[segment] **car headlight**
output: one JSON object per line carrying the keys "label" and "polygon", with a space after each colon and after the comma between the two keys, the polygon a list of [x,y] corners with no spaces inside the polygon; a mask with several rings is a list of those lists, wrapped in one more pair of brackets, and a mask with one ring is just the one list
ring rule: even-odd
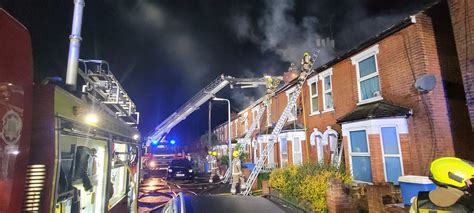
{"label": "car headlight", "polygon": [[168,172],[172,172],[172,169],[168,169]]}
{"label": "car headlight", "polygon": [[154,167],[156,166],[156,163],[153,161],[152,160],[149,164],[149,166],[153,168]]}
{"label": "car headlight", "polygon": [[188,172],[191,173],[194,171],[191,169],[189,169]]}

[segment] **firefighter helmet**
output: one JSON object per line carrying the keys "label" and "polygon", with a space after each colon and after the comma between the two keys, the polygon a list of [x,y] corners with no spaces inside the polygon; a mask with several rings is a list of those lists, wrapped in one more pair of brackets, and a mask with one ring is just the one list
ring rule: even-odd
{"label": "firefighter helmet", "polygon": [[215,151],[213,151],[212,154],[213,156],[217,156],[217,152]]}
{"label": "firefighter helmet", "polygon": [[434,160],[431,164],[430,170],[431,174],[431,179],[436,183],[442,185],[450,186],[462,189],[468,189],[468,187],[472,187],[472,183],[474,178],[474,167],[467,162],[458,158],[452,157],[444,157]]}
{"label": "firefighter helmet", "polygon": [[233,151],[233,155],[232,153],[233,157],[237,158],[238,156],[239,158],[239,152],[237,151]]}
{"label": "firefighter helmet", "polygon": [[310,55],[307,51],[306,53],[305,51],[304,56],[309,56]]}

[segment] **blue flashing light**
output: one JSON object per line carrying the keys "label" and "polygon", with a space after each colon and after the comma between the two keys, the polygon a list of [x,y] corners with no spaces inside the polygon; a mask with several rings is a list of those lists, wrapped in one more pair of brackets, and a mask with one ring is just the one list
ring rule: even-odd
{"label": "blue flashing light", "polygon": [[170,139],[170,144],[172,145],[176,144],[176,142],[173,138],[171,141]]}
{"label": "blue flashing light", "polygon": [[157,140],[152,140],[152,144],[155,145],[157,145],[159,141]]}

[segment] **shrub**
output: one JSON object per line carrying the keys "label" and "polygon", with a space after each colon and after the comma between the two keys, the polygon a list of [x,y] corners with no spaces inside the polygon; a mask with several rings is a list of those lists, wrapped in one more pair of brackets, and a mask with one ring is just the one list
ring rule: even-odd
{"label": "shrub", "polygon": [[346,174],[343,169],[338,169],[330,165],[318,164],[307,164],[298,167],[294,166],[290,166],[274,170],[270,175],[269,183],[271,187],[276,189],[281,192],[286,199],[295,200],[300,203],[310,205],[309,207],[315,211],[320,212],[326,211],[326,191],[328,187],[328,183],[330,179],[335,178],[342,180],[345,183],[350,183],[351,181],[350,175]]}

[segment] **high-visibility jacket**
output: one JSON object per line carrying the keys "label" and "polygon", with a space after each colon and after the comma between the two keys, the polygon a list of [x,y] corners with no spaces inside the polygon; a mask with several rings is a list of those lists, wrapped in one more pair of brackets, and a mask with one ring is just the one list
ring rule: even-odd
{"label": "high-visibility jacket", "polygon": [[232,175],[240,175],[242,174],[241,169],[241,160],[238,158],[234,158],[232,161]]}
{"label": "high-visibility jacket", "polygon": [[420,192],[416,198],[413,201],[412,205],[410,209],[410,213],[449,213],[453,212],[458,213],[466,213],[473,212],[474,210],[470,207],[465,204],[465,202],[469,202],[463,198],[453,205],[449,207],[440,207],[431,202],[429,198],[429,192]]}

